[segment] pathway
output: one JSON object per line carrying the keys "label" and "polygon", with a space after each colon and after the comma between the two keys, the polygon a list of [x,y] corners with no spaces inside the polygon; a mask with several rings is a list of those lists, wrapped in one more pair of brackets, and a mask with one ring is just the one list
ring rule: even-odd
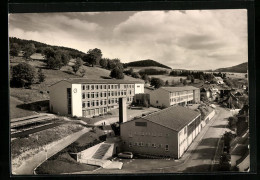
{"label": "pathway", "polygon": [[29,159],[23,162],[23,164],[16,169],[11,171],[13,172],[12,173],[16,175],[33,175],[34,173],[34,169],[39,165],[44,162],[47,158],[49,158],[57,153],[75,141],[84,134],[88,132],[91,129],[87,128],[84,128],[84,129],[78,132],[72,134],[58,141],[51,146],[46,150],[48,151],[44,150],[38,153]]}

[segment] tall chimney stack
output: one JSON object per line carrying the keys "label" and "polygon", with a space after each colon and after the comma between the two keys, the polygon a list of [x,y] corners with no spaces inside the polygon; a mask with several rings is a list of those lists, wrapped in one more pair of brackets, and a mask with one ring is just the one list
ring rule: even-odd
{"label": "tall chimney stack", "polygon": [[127,111],[126,98],[119,98],[119,124],[121,124],[127,121]]}

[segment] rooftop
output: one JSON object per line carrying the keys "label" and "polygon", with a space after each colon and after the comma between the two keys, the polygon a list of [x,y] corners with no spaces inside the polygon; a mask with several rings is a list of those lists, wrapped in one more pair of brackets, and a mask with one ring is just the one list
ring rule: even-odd
{"label": "rooftop", "polygon": [[201,114],[198,112],[185,107],[179,106],[173,106],[162,110],[148,115],[141,118],[161,125],[167,127],[176,131],[179,131],[191,122],[197,117]]}
{"label": "rooftop", "polygon": [[186,91],[191,90],[193,90],[200,89],[193,86],[183,86],[181,87],[160,87],[163,89],[170,92]]}
{"label": "rooftop", "polygon": [[106,84],[104,83],[111,84],[132,84],[143,83],[145,82],[139,81],[131,81],[125,80],[119,79],[121,80],[115,79],[95,79],[79,78],[68,78],[70,79],[65,79],[60,81],[66,81],[72,84]]}

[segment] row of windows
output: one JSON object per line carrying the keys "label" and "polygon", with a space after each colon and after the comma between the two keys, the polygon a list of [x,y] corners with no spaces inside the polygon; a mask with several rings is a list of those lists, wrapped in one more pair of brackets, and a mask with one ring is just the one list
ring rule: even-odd
{"label": "row of windows", "polygon": [[[121,91],[116,91],[100,92],[94,92],[82,93],[82,99],[91,98],[105,97],[109,96],[107,97],[114,96],[123,96],[127,94],[127,91],[125,90]],[[130,89],[129,94],[132,95],[132,91]]]}
{"label": "row of windows", "polygon": [[136,142],[132,143],[134,142],[129,142],[129,147],[137,146],[142,147],[146,147],[161,148],[165,148],[166,151],[169,151],[169,145],[168,144],[162,145],[164,144],[149,143],[140,142]]}
{"label": "row of windows", "polygon": [[194,92],[191,90],[188,91],[184,91],[176,92],[172,92],[171,91],[170,96],[176,96],[190,94]]}
{"label": "row of windows", "polygon": [[114,84],[116,85],[82,85],[82,90],[91,90],[106,89],[118,89],[121,87],[119,86],[126,88],[124,89],[129,88],[134,88],[134,85],[129,85],[131,84],[125,85],[120,85]]}
{"label": "row of windows", "polygon": [[[100,106],[110,104],[108,105],[112,104],[116,104],[120,101],[119,100],[118,98],[113,98],[109,99],[97,100],[82,102],[82,106],[83,108],[90,107]],[[128,102],[133,100],[133,98],[131,97],[127,97],[127,100]]]}
{"label": "row of windows", "polygon": [[[163,133],[148,132],[133,132],[135,133],[130,132],[129,135],[129,137],[133,137],[133,135],[138,136],[149,136],[158,137],[162,137],[163,135]],[[166,137],[170,136],[168,135],[170,134],[165,134]]]}

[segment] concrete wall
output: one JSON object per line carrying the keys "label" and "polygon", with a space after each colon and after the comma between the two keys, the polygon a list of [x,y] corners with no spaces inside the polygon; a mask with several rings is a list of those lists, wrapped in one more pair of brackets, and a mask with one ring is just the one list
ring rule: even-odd
{"label": "concrete wall", "polygon": [[[130,151],[134,153],[147,154],[153,155],[170,156],[176,158],[178,158],[178,133],[175,131],[170,129],[146,120],[141,118],[135,120],[129,121],[125,123],[124,123],[120,126],[121,136],[123,146],[123,150],[128,151]],[[140,122],[147,123],[147,126],[136,126],[135,124],[136,122]],[[169,148],[167,152],[165,148],[167,144]],[[156,147],[153,147],[152,144],[156,144]],[[132,147],[128,145],[132,144]]]}
{"label": "concrete wall", "polygon": [[72,116],[76,116],[81,117],[82,115],[82,97],[81,88],[81,84],[72,84]]}
{"label": "concrete wall", "polygon": [[138,84],[135,84],[135,94],[145,93],[144,92],[144,84],[142,83]]}
{"label": "concrete wall", "polygon": [[49,94],[50,98],[50,111],[54,113],[58,113],[62,115],[64,115],[68,114],[68,110],[67,93],[67,88],[71,88],[71,84],[68,82],[64,81],[60,81],[52,86],[50,86]]}
{"label": "concrete wall", "polygon": [[[150,104],[153,106],[158,107],[156,106],[162,107],[163,105],[167,107],[171,106],[170,105],[170,93],[167,91],[162,89],[158,89],[153,91],[150,93]],[[158,104],[157,102],[158,100]]]}

